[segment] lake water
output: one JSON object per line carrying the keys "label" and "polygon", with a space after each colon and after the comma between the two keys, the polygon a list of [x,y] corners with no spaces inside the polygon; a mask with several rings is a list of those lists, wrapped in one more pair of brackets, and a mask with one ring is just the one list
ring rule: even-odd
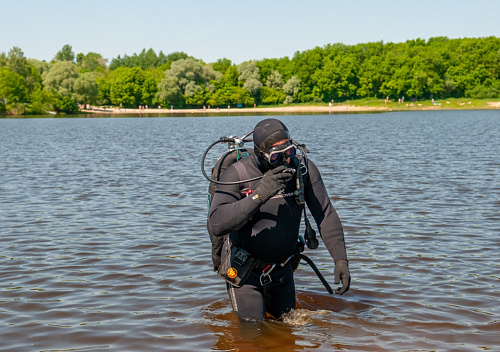
{"label": "lake water", "polygon": [[[295,276],[298,293],[297,308],[284,322],[240,323],[231,310],[224,283],[211,270],[210,243],[205,230],[207,182],[200,172],[201,156],[209,144],[226,135],[244,136],[264,116],[226,116],[167,118],[98,118],[0,119],[0,351],[8,351],[398,351],[471,351],[500,350],[500,110],[389,113],[377,114],[280,116],[292,132],[292,138],[309,146],[309,157],[318,164],[331,198],[344,224],[352,279],[351,291],[342,296],[328,294],[309,266],[303,264]],[[318,250],[306,250],[333,287],[333,263],[322,243]],[[206,160],[208,166],[226,147],[218,145]]]}

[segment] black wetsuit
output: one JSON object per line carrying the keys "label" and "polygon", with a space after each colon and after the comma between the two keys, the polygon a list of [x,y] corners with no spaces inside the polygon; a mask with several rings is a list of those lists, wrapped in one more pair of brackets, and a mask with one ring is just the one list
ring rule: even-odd
{"label": "black wetsuit", "polygon": [[[241,185],[218,185],[209,212],[209,225],[213,233],[219,237],[229,233],[229,239],[232,244],[246,250],[254,257],[265,263],[283,263],[294,253],[297,243],[304,205],[297,204],[294,193],[296,187],[295,178],[288,182],[286,188],[264,204],[257,198],[241,196]],[[266,310],[276,318],[295,307],[295,292],[292,265],[288,262],[285,266],[277,265],[271,274],[272,284],[261,287],[259,279],[263,267],[257,267],[245,284],[240,288],[228,287],[233,309],[240,318],[263,319]],[[346,257],[343,229],[339,218],[331,203],[317,167],[309,159],[307,172],[304,176],[304,194],[307,205],[315,220],[324,243],[335,261]],[[255,153],[239,161],[244,164],[249,178],[263,175],[264,171]],[[238,171],[231,164],[221,177],[222,182],[239,180]],[[250,182],[250,188],[254,189],[259,181]]]}

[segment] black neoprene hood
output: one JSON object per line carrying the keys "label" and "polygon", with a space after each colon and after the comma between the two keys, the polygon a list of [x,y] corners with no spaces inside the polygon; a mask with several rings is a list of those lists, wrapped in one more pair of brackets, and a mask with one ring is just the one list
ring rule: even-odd
{"label": "black neoprene hood", "polygon": [[290,134],[286,126],[280,121],[276,119],[266,119],[261,121],[255,126],[253,134],[253,139],[255,148],[260,151],[267,153],[272,146],[278,141],[286,139],[290,139]]}

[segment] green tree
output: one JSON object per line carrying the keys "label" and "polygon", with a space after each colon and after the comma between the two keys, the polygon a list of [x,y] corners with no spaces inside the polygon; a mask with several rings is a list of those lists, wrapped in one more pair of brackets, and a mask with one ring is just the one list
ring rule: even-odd
{"label": "green tree", "polygon": [[38,72],[41,78],[42,74],[48,71],[50,66],[49,65],[46,61],[42,61],[34,59],[28,59],[29,64],[31,64]]}
{"label": "green tree", "polygon": [[288,104],[292,103],[297,96],[300,90],[301,83],[297,76],[293,76],[284,84],[283,88],[283,92],[286,94],[285,103]]}
{"label": "green tree", "polygon": [[225,73],[232,65],[232,61],[226,58],[221,58],[223,59],[218,59],[216,62],[212,64],[213,69],[221,73]]}
{"label": "green tree", "polygon": [[221,76],[220,72],[214,70],[211,65],[202,65],[202,63],[192,58],[187,58],[178,60],[172,63],[171,68],[165,72],[165,78],[159,83],[156,98],[160,101],[168,105],[184,106],[184,104],[195,106],[200,106],[205,104],[207,98],[215,88],[212,82],[218,81]]}
{"label": "green tree", "polygon": [[30,102],[28,105],[28,112],[32,114],[43,114],[54,109],[53,105],[54,97],[48,90],[42,88],[38,88],[31,94],[30,98]]}
{"label": "green tree", "polygon": [[51,91],[52,99],[52,107],[54,111],[70,114],[77,113],[78,111],[78,106],[74,100],[69,96],[67,95],[63,95],[55,91]]}
{"label": "green tree", "polygon": [[255,62],[256,61],[247,61],[249,62],[245,62],[238,66],[238,71],[239,75],[238,79],[241,81],[245,81],[252,78],[258,80],[260,77],[259,73],[260,71]]}
{"label": "green tree", "polygon": [[10,68],[11,71],[16,73],[20,75],[24,78],[26,85],[27,91],[27,95],[31,94],[32,91],[40,86],[42,81],[41,76],[37,69],[31,64],[29,60],[24,57],[24,53],[21,49],[17,47],[13,47],[9,52],[5,62],[6,66]]}
{"label": "green tree", "polygon": [[273,71],[275,72],[279,72],[279,60],[277,59],[271,59],[267,58],[259,61],[255,61],[255,65],[259,70],[259,76],[263,85],[266,85],[266,82]]}
{"label": "green tree", "polygon": [[286,95],[283,91],[268,87],[262,87],[260,91],[260,98],[262,103],[265,104],[274,104],[272,105],[280,104],[284,102],[287,96]]}
{"label": "green tree", "polygon": [[131,68],[121,67],[109,73],[104,83],[99,84],[100,98],[105,101],[109,101],[113,105],[131,108],[135,108],[141,105],[153,105],[155,102],[155,95],[157,91],[157,83],[151,73],[138,67]]}
{"label": "green tree", "polygon": [[85,55],[81,53],[77,55],[77,65],[81,72],[105,72],[107,68],[106,64],[108,59],[104,59],[101,54],[90,52]]}
{"label": "green tree", "polygon": [[73,96],[75,100],[79,103],[86,104],[94,104],[96,103],[99,92],[98,86],[94,74],[90,72],[87,72],[80,75],[76,80],[74,86],[74,92]]}
{"label": "green tree", "polygon": [[283,77],[277,70],[273,70],[267,77],[266,84],[266,86],[272,88],[276,90],[281,90],[284,84],[282,78]]}
{"label": "green tree", "polygon": [[167,60],[173,62],[184,59],[186,59],[190,56],[183,52],[174,52],[172,53],[167,55]]}
{"label": "green tree", "polygon": [[59,52],[57,52],[54,58],[55,61],[67,61],[74,62],[75,60],[75,55],[72,49],[72,46],[65,44]]}
{"label": "green tree", "polygon": [[282,80],[285,81],[289,79],[293,76],[293,67],[292,63],[288,57],[284,57],[279,59],[274,58],[270,59],[264,59],[260,61],[256,62],[256,66],[260,69],[260,76],[263,84],[265,84],[265,81],[272,71],[278,71],[282,76]]}
{"label": "green tree", "polygon": [[213,83],[220,81],[222,74],[218,71],[215,70],[211,64],[210,64],[203,66],[202,82],[201,82],[203,86],[207,89],[212,92],[215,89]]}
{"label": "green tree", "polygon": [[220,106],[224,107],[229,105],[233,106],[239,104],[246,106],[253,106],[255,102],[255,98],[251,96],[249,91],[241,87],[219,84],[216,88],[214,92],[207,101],[208,104],[212,106]]}
{"label": "green tree", "polygon": [[18,109],[19,105],[23,105],[26,100],[26,94],[27,90],[24,78],[20,75],[12,71],[6,67],[0,67],[0,111],[9,112],[14,109]]}
{"label": "green tree", "polygon": [[11,71],[16,73],[26,78],[30,73],[29,65],[27,60],[24,56],[23,51],[18,47],[14,46],[8,53],[7,61],[7,65],[11,70]]}
{"label": "green tree", "polygon": [[304,52],[297,52],[292,59],[293,71],[301,83],[301,88],[297,96],[297,101],[304,102],[313,101],[318,99],[321,100],[317,95],[313,93],[313,89],[316,83],[313,77],[314,73],[322,68],[324,50],[318,47],[315,48]]}
{"label": "green tree", "polygon": [[479,85],[468,91],[468,96],[472,98],[481,99],[496,99],[500,98],[500,81],[496,81],[489,85]]}
{"label": "green tree", "polygon": [[173,76],[166,76],[158,85],[158,91],[156,94],[156,99],[161,102],[165,104],[177,106],[183,106],[184,102],[183,101],[183,93],[181,87],[180,87],[178,78]]}
{"label": "green tree", "polygon": [[225,72],[223,76],[220,78],[220,82],[224,85],[231,86],[238,86],[238,78],[239,74],[238,72],[238,68],[235,64],[234,66],[230,66]]}
{"label": "green tree", "polygon": [[201,106],[205,104],[208,92],[204,90],[201,86],[197,85],[193,80],[186,85],[184,92],[184,98],[186,105],[191,106]]}
{"label": "green tree", "polygon": [[161,67],[164,71],[170,68],[171,63],[181,59],[185,59],[189,56],[185,53],[181,52],[175,52],[168,55],[165,55],[162,51],[157,55],[154,50],[151,48],[147,50],[143,49],[139,54],[135,53],[130,56],[125,54],[122,58],[120,55],[116,58],[112,59],[108,69],[115,70],[120,67],[139,67],[145,70],[151,68],[157,68]]}
{"label": "green tree", "polygon": [[243,87],[249,91],[251,95],[256,96],[258,95],[260,90],[263,86],[259,79],[260,79],[259,71],[261,70],[256,66],[255,61],[248,61],[250,62],[245,62],[241,64],[238,68],[239,75],[238,80],[243,82]]}
{"label": "green tree", "polygon": [[333,99],[344,99],[354,97],[357,89],[357,66],[354,58],[352,54],[342,52],[332,58],[325,58],[325,62],[322,69],[318,70],[313,74],[313,78],[316,83],[314,89],[313,87],[314,96],[319,98],[323,101],[329,101]]}
{"label": "green tree", "polygon": [[79,75],[77,67],[73,62],[67,61],[58,61],[53,64],[48,71],[43,74],[43,83],[46,88],[56,92],[62,96],[66,96],[71,97],[73,93],[74,89],[74,85]]}
{"label": "green tree", "polygon": [[357,46],[355,53],[358,58],[358,88],[355,94],[359,97],[376,97],[379,93],[382,84],[384,80],[384,76],[381,69],[385,50],[383,42],[379,42],[361,44]]}

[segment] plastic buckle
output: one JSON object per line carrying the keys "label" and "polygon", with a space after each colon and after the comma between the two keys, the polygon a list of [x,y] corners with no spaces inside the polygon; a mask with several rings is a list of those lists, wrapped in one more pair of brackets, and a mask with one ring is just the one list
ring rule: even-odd
{"label": "plastic buckle", "polygon": [[240,250],[238,250],[235,254],[234,259],[235,263],[241,266],[246,262],[248,255],[243,252]]}
{"label": "plastic buckle", "polygon": [[275,268],[276,264],[271,264],[264,268],[261,275],[260,276],[260,282],[262,286],[264,286],[269,284],[273,281],[272,280],[270,276],[271,271]]}

